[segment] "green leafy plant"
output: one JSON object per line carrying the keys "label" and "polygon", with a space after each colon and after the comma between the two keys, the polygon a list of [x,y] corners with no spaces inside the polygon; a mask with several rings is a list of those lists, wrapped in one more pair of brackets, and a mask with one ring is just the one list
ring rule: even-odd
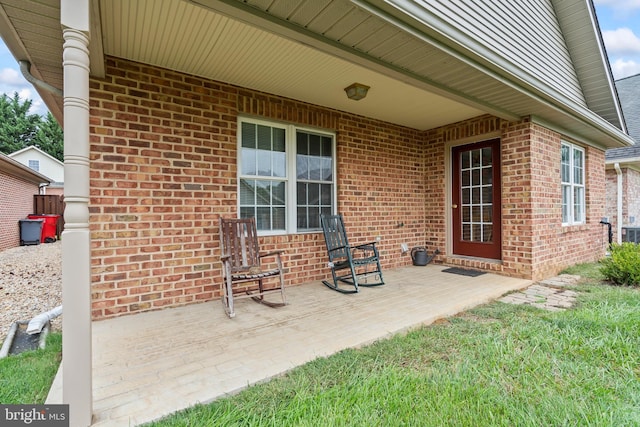
{"label": "green leafy plant", "polygon": [[601,272],[605,279],[616,285],[631,286],[640,286],[640,246],[634,243],[627,242],[620,244],[613,244],[610,252],[610,256],[601,261]]}

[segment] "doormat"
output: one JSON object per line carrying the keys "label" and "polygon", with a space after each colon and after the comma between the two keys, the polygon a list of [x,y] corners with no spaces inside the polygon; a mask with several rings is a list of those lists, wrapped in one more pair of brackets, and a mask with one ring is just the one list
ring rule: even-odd
{"label": "doormat", "polygon": [[441,271],[444,272],[449,273],[470,277],[476,277],[487,273],[481,271],[465,269],[457,267],[451,267],[453,268],[448,268]]}

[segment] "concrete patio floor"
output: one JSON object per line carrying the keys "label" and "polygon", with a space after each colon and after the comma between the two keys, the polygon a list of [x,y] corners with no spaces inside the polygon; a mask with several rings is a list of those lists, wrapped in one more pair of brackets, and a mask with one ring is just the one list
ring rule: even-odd
{"label": "concrete patio floor", "polygon": [[[532,282],[492,274],[470,277],[442,272],[445,266],[429,265],[425,267],[407,267],[384,271],[386,286],[361,289],[359,294],[343,295],[329,289],[318,282],[287,288],[287,306],[275,310],[246,299],[236,301],[236,318],[227,319],[220,301],[216,301],[93,322],[93,405],[95,426],[132,426],[151,421],[198,403],[205,403],[239,391],[250,385],[266,380],[319,357],[331,355],[343,349],[361,346],[403,331],[427,324],[497,298],[511,291],[527,287]],[[46,403],[62,403],[61,373],[59,371]]]}

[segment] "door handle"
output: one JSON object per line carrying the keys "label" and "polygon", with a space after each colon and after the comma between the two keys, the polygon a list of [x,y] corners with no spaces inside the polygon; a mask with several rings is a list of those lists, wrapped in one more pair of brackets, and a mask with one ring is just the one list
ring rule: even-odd
{"label": "door handle", "polygon": [[450,206],[454,209],[457,209],[458,205],[456,204],[452,204],[452,206]]}

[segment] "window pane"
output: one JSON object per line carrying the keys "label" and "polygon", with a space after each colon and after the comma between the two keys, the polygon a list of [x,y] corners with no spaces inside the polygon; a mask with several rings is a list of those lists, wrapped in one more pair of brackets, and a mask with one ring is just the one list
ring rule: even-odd
{"label": "window pane", "polygon": [[242,138],[242,147],[252,148],[256,148],[256,125],[251,123],[247,123],[243,122],[241,126]]}
{"label": "window pane", "polygon": [[323,137],[321,143],[321,155],[325,157],[331,158],[333,156],[332,149],[332,139],[329,137]]}
{"label": "window pane", "polygon": [[309,163],[309,175],[310,179],[315,180],[320,180],[322,175],[321,163],[321,159],[318,157],[311,157]]}
{"label": "window pane", "polygon": [[240,205],[254,205],[256,199],[255,184],[255,180],[240,180]]}
{"label": "window pane", "polygon": [[296,132],[296,146],[297,154],[300,154],[305,155],[309,154],[308,147],[308,135],[304,133],[300,132]]}
{"label": "window pane", "polygon": [[309,175],[308,174],[309,167],[308,160],[308,156],[298,154],[296,157],[296,175],[298,179],[308,179]]}
{"label": "window pane", "polygon": [[320,195],[320,188],[319,184],[309,184],[308,187],[308,204],[311,205],[319,205]]}
{"label": "window pane", "polygon": [[574,190],[574,222],[584,222],[584,188],[580,187],[576,187]]}
{"label": "window pane", "polygon": [[240,218],[244,218],[242,219],[248,218],[255,217],[255,208],[251,207],[241,207],[240,210]]}
{"label": "window pane", "polygon": [[561,178],[563,183],[570,183],[570,165],[568,164],[564,164],[564,162],[561,166]]}
{"label": "window pane", "polygon": [[468,170],[463,170],[465,171],[461,171],[461,176],[462,186],[467,186],[471,185],[471,172]]}
{"label": "window pane", "polygon": [[493,208],[492,210],[492,205],[486,205],[482,207],[482,221],[485,223],[491,223],[492,221],[492,214]]}
{"label": "window pane", "polygon": [[492,165],[492,149],[489,147],[487,147],[482,149],[482,160],[481,165],[484,166],[488,166]]}
{"label": "window pane", "polygon": [[311,229],[320,229],[321,227],[320,221],[320,217],[319,213],[317,209],[309,209],[309,223],[308,228]]}
{"label": "window pane", "polygon": [[480,224],[473,224],[472,227],[472,235],[471,240],[475,242],[479,242],[482,241],[482,233],[481,235],[482,225]]}
{"label": "window pane", "polygon": [[471,218],[471,208],[468,206],[463,206],[462,209],[462,221],[465,222],[470,222]]}
{"label": "window pane", "polygon": [[471,241],[471,225],[469,224],[463,224],[462,227],[462,240],[465,241]]}
{"label": "window pane", "polygon": [[258,125],[258,149],[272,151],[272,129],[273,128],[261,125]]}
{"label": "window pane", "polygon": [[272,226],[272,230],[286,230],[286,211],[284,207],[280,207],[278,208],[273,208],[273,213],[272,218],[273,222]]}
{"label": "window pane", "polygon": [[298,206],[297,209],[297,227],[300,229],[307,229],[308,227],[308,221],[307,217],[308,213],[308,208],[306,207],[302,207]]}
{"label": "window pane", "polygon": [[473,187],[472,190],[472,199],[471,203],[475,204],[479,204],[481,203],[480,194],[480,187]]}
{"label": "window pane", "polygon": [[462,204],[466,205],[471,203],[471,189],[468,188],[460,190],[462,191]]}
{"label": "window pane", "polygon": [[256,175],[257,170],[256,155],[256,150],[248,148],[241,148],[241,166],[242,164],[241,174],[246,175]]}
{"label": "window pane", "polygon": [[286,153],[274,152],[273,155],[273,177],[286,177]]}
{"label": "window pane", "polygon": [[299,206],[308,204],[307,199],[307,184],[298,182],[296,187],[297,191],[296,190],[297,198],[297,205]]}
{"label": "window pane", "polygon": [[482,184],[485,185],[491,185],[493,182],[493,173],[492,168],[483,168],[482,171]]}
{"label": "window pane", "polygon": [[329,206],[332,204],[332,199],[333,195],[332,190],[332,185],[328,184],[323,184],[319,187],[321,187],[321,198],[320,202],[322,205]]}
{"label": "window pane", "polygon": [[460,154],[461,160],[461,168],[464,169],[468,169],[470,166],[470,153],[468,152],[464,152]]}
{"label": "window pane", "polygon": [[492,196],[493,188],[489,186],[484,186],[486,187],[482,187],[482,203],[485,204],[491,204],[493,201]]}
{"label": "window pane", "polygon": [[568,223],[570,219],[569,211],[570,205],[570,189],[571,187],[567,185],[562,185],[562,223]]}
{"label": "window pane", "polygon": [[472,167],[476,167],[480,166],[480,156],[481,150],[472,150],[471,152],[470,150],[471,156],[471,163]]}
{"label": "window pane", "polygon": [[258,171],[257,175],[264,176],[271,176],[272,174],[271,152],[263,150],[257,150],[257,157]]}
{"label": "window pane", "polygon": [[492,233],[493,229],[492,225],[488,224],[484,224],[482,227],[482,242],[492,242]]}
{"label": "window pane", "polygon": [[286,147],[285,140],[285,130],[280,128],[273,128],[273,151],[278,152],[285,152],[285,145]]}
{"label": "window pane", "polygon": [[270,181],[263,181],[255,180],[256,188],[256,204],[262,206],[266,205],[267,206],[271,204],[271,185]]}
{"label": "window pane", "polygon": [[331,181],[333,176],[332,174],[333,172],[333,163],[331,158],[329,157],[323,157],[322,160],[322,175],[320,179],[326,181]]}
{"label": "window pane", "polygon": [[472,172],[472,185],[480,185],[480,169],[473,169]]}
{"label": "window pane", "polygon": [[258,230],[271,230],[271,207],[257,207],[256,210],[256,222]]}
{"label": "window pane", "polygon": [[279,206],[284,206],[286,201],[286,187],[285,182],[272,182],[272,205]]}
{"label": "window pane", "polygon": [[310,136],[309,134],[309,154],[313,156],[320,156],[321,152],[320,136],[311,134]]}

